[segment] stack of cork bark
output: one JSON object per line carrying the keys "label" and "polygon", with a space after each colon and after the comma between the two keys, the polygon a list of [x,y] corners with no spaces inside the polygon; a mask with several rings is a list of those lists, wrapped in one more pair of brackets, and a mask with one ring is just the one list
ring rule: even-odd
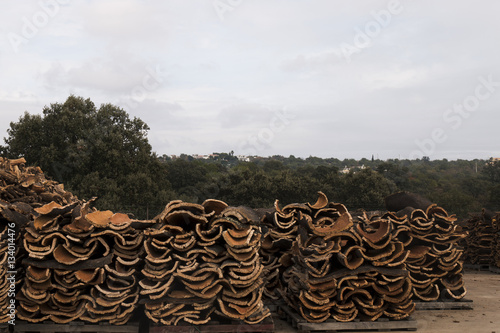
{"label": "stack of cork bark", "polygon": [[19,305],[19,318],[32,322],[51,320],[57,323],[67,323],[78,319],[92,323],[107,322],[114,324],[124,324],[130,319],[138,303],[139,293],[135,267],[139,263],[142,250],[142,233],[131,226],[133,221],[126,215],[109,211],[98,211],[90,207],[91,202],[82,203],[76,202],[63,206],[53,202],[35,209],[38,214],[33,223],[25,228],[24,247],[29,254],[29,258],[23,261],[27,271],[21,291],[18,295]]}
{"label": "stack of cork bark", "polygon": [[[281,210],[276,203],[276,211],[272,219],[262,221],[273,228],[277,221],[287,221],[290,235],[296,235],[289,250],[281,252],[279,239],[269,233],[268,241],[276,246],[269,245],[268,253],[275,253],[283,271],[283,284],[273,293],[280,293],[290,307],[295,308],[299,314],[309,322],[323,322],[329,319],[346,322],[358,319],[373,321],[383,316],[395,319],[407,318],[414,310],[415,305],[412,301],[412,285],[404,265],[408,252],[405,248],[405,244],[408,240],[408,228],[398,228],[397,222],[385,217],[371,220],[364,216],[355,223],[344,205],[330,202],[321,191],[316,204],[295,204],[286,206]],[[280,230],[286,229],[279,226]]]}
{"label": "stack of cork bark", "polygon": [[243,207],[229,207],[224,202],[216,200],[207,200],[201,205],[176,201],[170,202],[159,216],[155,218],[157,228],[146,231],[145,247],[147,252],[143,274],[145,278],[140,281],[142,289],[141,294],[147,296],[145,307],[146,314],[153,322],[165,325],[176,325],[182,322],[194,324],[206,324],[215,316],[238,320],[248,323],[258,323],[271,314],[262,302],[263,284],[262,275],[263,267],[259,253],[261,241],[261,230],[258,224],[259,218],[253,210]]}
{"label": "stack of cork bark", "polygon": [[462,243],[465,250],[464,256],[464,260],[466,264],[485,266],[489,265],[494,269],[500,268],[500,213],[495,213],[484,208],[480,214],[472,214],[468,220],[466,220],[463,229],[467,231],[468,235]]}
{"label": "stack of cork bark", "polygon": [[465,234],[457,232],[456,217],[448,215],[444,209],[435,205],[430,205],[425,212],[421,209],[412,210],[409,214],[408,220],[411,231],[412,240],[409,246],[410,255],[406,262],[406,266],[412,280],[415,297],[423,301],[434,301],[440,298],[449,299],[462,299],[466,293],[463,277],[463,265],[461,258],[463,251],[458,245],[459,241],[464,238]]}
{"label": "stack of cork bark", "polygon": [[386,198],[386,206],[388,210],[396,211],[400,219],[406,220],[406,224],[410,229],[411,240],[407,247],[410,253],[406,261],[406,268],[410,274],[413,286],[414,298],[421,301],[435,301],[439,299],[452,299],[457,300],[463,298],[466,293],[463,277],[462,249],[459,244],[468,234],[460,231],[454,215],[449,215],[443,208],[416,194],[401,191]]}
{"label": "stack of cork bark", "polygon": [[65,191],[63,185],[47,179],[39,167],[25,167],[25,158],[13,159],[0,158],[0,250],[1,254],[0,259],[0,323],[4,323],[13,318],[7,308],[16,298],[12,297],[21,287],[24,281],[23,277],[26,275],[25,268],[22,262],[26,255],[23,245],[23,236],[26,226],[34,219],[37,214],[34,209],[53,201],[64,205],[78,200],[69,192]]}

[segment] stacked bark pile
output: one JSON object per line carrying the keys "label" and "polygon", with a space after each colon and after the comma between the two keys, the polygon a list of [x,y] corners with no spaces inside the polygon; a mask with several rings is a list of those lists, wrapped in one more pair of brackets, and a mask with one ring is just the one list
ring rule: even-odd
{"label": "stacked bark pile", "polygon": [[496,215],[492,212],[483,209],[482,213],[473,215],[465,222],[467,224],[463,227],[468,233],[464,246],[465,250],[464,261],[469,264],[478,265],[492,265],[500,267],[499,237],[498,233],[499,229],[498,222],[499,215]]}
{"label": "stacked bark pile", "polygon": [[493,255],[493,259],[491,265],[492,265],[497,268],[500,268],[500,213],[497,213],[493,220],[492,219],[495,234],[494,243]]}
{"label": "stacked bark pile", "polygon": [[[8,296],[12,292],[8,278],[16,281],[16,290],[20,289],[25,274],[24,267],[20,264],[26,254],[22,246],[22,235],[27,224],[34,219],[36,213],[34,209],[52,201],[62,204],[67,204],[77,199],[69,192],[65,191],[62,184],[46,179],[40,168],[36,167],[25,167],[26,162],[24,158],[12,160],[0,157],[0,254],[0,294],[0,322],[7,322],[9,318],[6,308],[9,301]],[[8,259],[10,251],[14,250],[15,263]],[[17,273],[6,273],[13,271]]]}
{"label": "stacked bark pile", "polygon": [[465,234],[457,232],[456,216],[449,216],[444,209],[433,204],[424,211],[420,209],[407,209],[398,214],[407,216],[412,239],[408,247],[410,254],[406,262],[406,268],[409,272],[413,285],[413,289],[416,299],[424,301],[434,301],[440,298],[447,299],[462,299],[466,293],[463,277],[463,265],[461,261],[463,250],[458,246],[458,242],[465,237]]}
{"label": "stacked bark pile", "polygon": [[279,209],[278,200],[276,200],[274,210],[269,211],[262,215],[261,220],[263,235],[262,247],[260,251],[265,268],[264,273],[265,282],[264,291],[264,296],[270,299],[277,300],[282,299],[282,296],[286,291],[283,278],[284,271],[293,264],[291,260],[291,251],[293,243],[297,240],[299,226],[295,212],[300,208],[309,209],[307,205],[294,204],[286,205],[283,209]]}
{"label": "stacked bark pile", "polygon": [[78,319],[93,323],[125,324],[129,320],[138,302],[139,292],[135,267],[139,262],[142,249],[142,234],[132,226],[132,222],[127,215],[108,211],[98,211],[90,207],[91,202],[82,203],[76,202],[62,206],[54,202],[35,209],[38,216],[25,229],[23,240],[25,249],[29,254],[29,258],[23,261],[27,271],[21,291],[18,295],[19,307],[18,318],[32,322],[39,322],[50,319],[56,323],[67,323]]}
{"label": "stacked bark pile", "polygon": [[[409,196],[414,205],[394,213],[361,213],[354,219],[343,204],[330,202],[321,191],[315,204],[291,204],[281,208],[276,200],[274,210],[259,213],[246,207],[230,207],[222,201],[208,200],[200,205],[175,200],[168,203],[163,212],[151,221],[132,220],[125,214],[97,210],[91,207],[93,200],[84,203],[65,190],[63,185],[46,179],[39,168],[26,168],[24,159],[8,160],[0,158],[0,252],[0,314],[0,322],[8,321],[8,272],[9,228],[14,227],[17,280],[17,317],[34,323],[51,320],[59,324],[79,320],[94,323],[125,324],[130,320],[140,301],[144,303],[145,313],[153,322],[164,325],[193,324],[198,325],[222,318],[240,320],[250,324],[258,323],[271,314],[262,302],[263,296],[274,299],[283,299],[309,322],[323,322],[330,319],[345,322],[357,319],[373,321],[383,317],[399,320],[408,317],[415,309],[414,299],[432,301],[441,298],[461,299],[466,293],[462,277],[461,251],[456,244],[465,236],[458,232],[454,216],[449,216],[445,210],[424,200],[404,193],[389,200],[390,207],[399,207]],[[484,214],[469,221],[471,236],[467,240],[467,256],[479,263],[493,262],[500,267],[499,217]]]}
{"label": "stacked bark pile", "polygon": [[11,160],[0,157],[0,200],[4,202],[13,203],[26,203],[33,207],[39,207],[47,203],[54,201],[60,204],[66,204],[75,201],[76,197],[71,193],[64,190],[64,185],[51,180],[46,179],[42,171],[39,167],[25,167],[26,160],[23,158]]}
{"label": "stacked bark pile", "polygon": [[194,324],[206,324],[215,316],[244,321],[251,324],[260,322],[271,313],[262,303],[263,284],[262,273],[263,267],[259,253],[261,241],[261,232],[258,222],[258,217],[253,210],[243,207],[229,207],[223,202],[215,200],[207,200],[202,205],[187,203],[177,200],[169,203],[161,214],[155,218],[157,227],[146,231],[145,247],[146,251],[145,265],[142,271],[144,278],[140,281],[141,293],[146,296],[145,307],[146,314],[153,322],[165,325],[176,325],[183,322]]}
{"label": "stacked bark pile", "polygon": [[[364,320],[375,320],[382,316],[397,319],[407,318],[413,311],[415,306],[411,299],[412,293],[412,284],[403,264],[409,252],[405,249],[409,228],[398,228],[397,222],[385,217],[370,220],[365,216],[355,223],[344,205],[329,202],[325,195],[321,193],[315,204],[296,204],[285,206],[282,210],[276,203],[276,211],[269,221],[266,217],[263,222],[283,233],[289,233],[285,247],[280,243],[279,236],[269,231],[264,242],[271,244],[267,252],[274,255],[284,270],[282,285],[275,292],[281,293],[286,302],[309,322],[323,322],[329,319],[345,322],[358,318]],[[280,251],[282,247],[291,249],[284,252]]]}
{"label": "stacked bark pile", "polygon": [[406,192],[400,192],[388,196],[385,200],[387,209],[396,212],[402,219],[406,219],[410,230],[411,241],[408,246],[410,254],[406,262],[406,266],[413,284],[415,299],[423,301],[434,301],[440,298],[449,299],[462,299],[466,293],[463,278],[463,266],[461,259],[463,252],[459,244],[468,234],[459,230],[455,215],[450,215],[442,208],[417,194]]}

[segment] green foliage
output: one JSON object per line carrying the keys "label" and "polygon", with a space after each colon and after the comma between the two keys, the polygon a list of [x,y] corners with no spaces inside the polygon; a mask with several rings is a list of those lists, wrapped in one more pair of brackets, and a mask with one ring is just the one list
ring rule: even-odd
{"label": "green foliage", "polygon": [[486,165],[483,170],[484,177],[489,181],[489,188],[487,201],[490,209],[495,210],[500,209],[500,161],[494,161],[491,159]]}
{"label": "green foliage", "polygon": [[62,183],[79,197],[87,199],[98,196],[97,206],[113,210],[123,210],[132,205],[150,205],[157,209],[173,196],[170,185],[165,175],[164,167],[152,152],[147,137],[148,126],[141,120],[137,118],[130,119],[125,110],[110,104],[104,104],[97,108],[91,100],[70,96],[63,104],[55,103],[43,109],[43,115],[31,115],[27,113],[16,122],[12,122],[8,131],[9,137],[5,139],[6,146],[2,147],[2,154],[13,158],[24,156],[29,164],[38,165],[50,176]]}
{"label": "green foliage", "polygon": [[166,177],[175,189],[180,189],[189,186],[195,186],[204,181],[207,173],[208,173],[207,166],[196,160],[190,161],[185,160],[181,159],[177,159],[165,165],[167,173]]}
{"label": "green foliage", "polygon": [[351,172],[342,179],[341,198],[343,203],[345,203],[348,209],[380,210],[384,209],[384,198],[397,190],[396,185],[390,180],[385,178],[380,174],[368,168],[355,173]]}
{"label": "green foliage", "polygon": [[399,188],[407,188],[409,185],[409,168],[403,165],[398,161],[396,162],[383,162],[377,165],[376,170],[377,172],[393,182]]}
{"label": "green foliage", "polygon": [[488,179],[492,182],[500,182],[500,162],[496,160],[496,162],[491,159],[490,160],[486,165],[483,170],[483,173],[487,179]]}
{"label": "green foliage", "polygon": [[[307,202],[316,200],[316,191],[322,191],[333,201],[344,203],[349,209],[384,210],[384,197],[395,192],[404,190],[420,194],[462,218],[467,217],[468,213],[480,211],[483,207],[495,210],[500,210],[500,186],[497,176],[500,163],[490,165],[485,161],[455,161],[391,160],[385,161],[364,159],[359,161],[352,160],[324,159],[313,157],[303,159],[294,157],[273,156],[268,158],[254,158],[252,162],[233,162],[230,166],[225,160],[194,160],[190,162],[166,161],[174,190],[182,197],[201,202],[207,198],[217,198],[225,201],[232,205],[245,205],[253,207],[271,207],[276,198],[283,205],[295,202]],[[346,166],[352,171],[344,175],[338,172]]]}

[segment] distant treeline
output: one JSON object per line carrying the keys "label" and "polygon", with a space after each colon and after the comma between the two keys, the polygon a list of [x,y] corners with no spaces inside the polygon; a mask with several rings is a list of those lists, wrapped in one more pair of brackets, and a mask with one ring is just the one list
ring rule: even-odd
{"label": "distant treeline", "polygon": [[208,159],[195,159],[185,154],[174,160],[164,156],[159,159],[165,164],[167,177],[174,191],[184,200],[201,201],[209,197],[215,197],[235,205],[249,205],[253,207],[271,207],[275,199],[279,199],[282,204],[311,201],[315,199],[317,190],[321,190],[333,201],[344,203],[349,209],[384,210],[384,197],[398,191],[408,191],[418,193],[462,218],[466,218],[469,212],[478,212],[483,208],[500,210],[500,163],[494,163],[490,160],[460,160],[456,161],[440,160],[388,160],[364,159],[360,160],[310,157],[303,159],[292,156],[253,157],[250,162],[242,162],[230,153],[219,153],[217,157]]}

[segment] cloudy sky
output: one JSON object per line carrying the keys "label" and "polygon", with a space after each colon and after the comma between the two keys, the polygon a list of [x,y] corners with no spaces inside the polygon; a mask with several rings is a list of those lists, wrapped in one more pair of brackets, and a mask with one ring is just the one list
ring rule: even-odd
{"label": "cloudy sky", "polygon": [[62,102],[71,94],[92,99],[96,104],[113,103],[123,108],[133,117],[139,117],[150,126],[149,141],[158,154],[204,154],[233,151],[237,154],[269,156],[273,154],[346,158],[416,158],[425,155],[433,158],[464,159],[500,157],[500,46],[498,34],[500,30],[500,1],[427,1],[393,0],[389,1],[277,0],[73,0],[37,0],[33,1],[9,1],[0,12],[0,137],[6,137],[10,121],[17,121],[25,111],[36,115],[49,103]]}

